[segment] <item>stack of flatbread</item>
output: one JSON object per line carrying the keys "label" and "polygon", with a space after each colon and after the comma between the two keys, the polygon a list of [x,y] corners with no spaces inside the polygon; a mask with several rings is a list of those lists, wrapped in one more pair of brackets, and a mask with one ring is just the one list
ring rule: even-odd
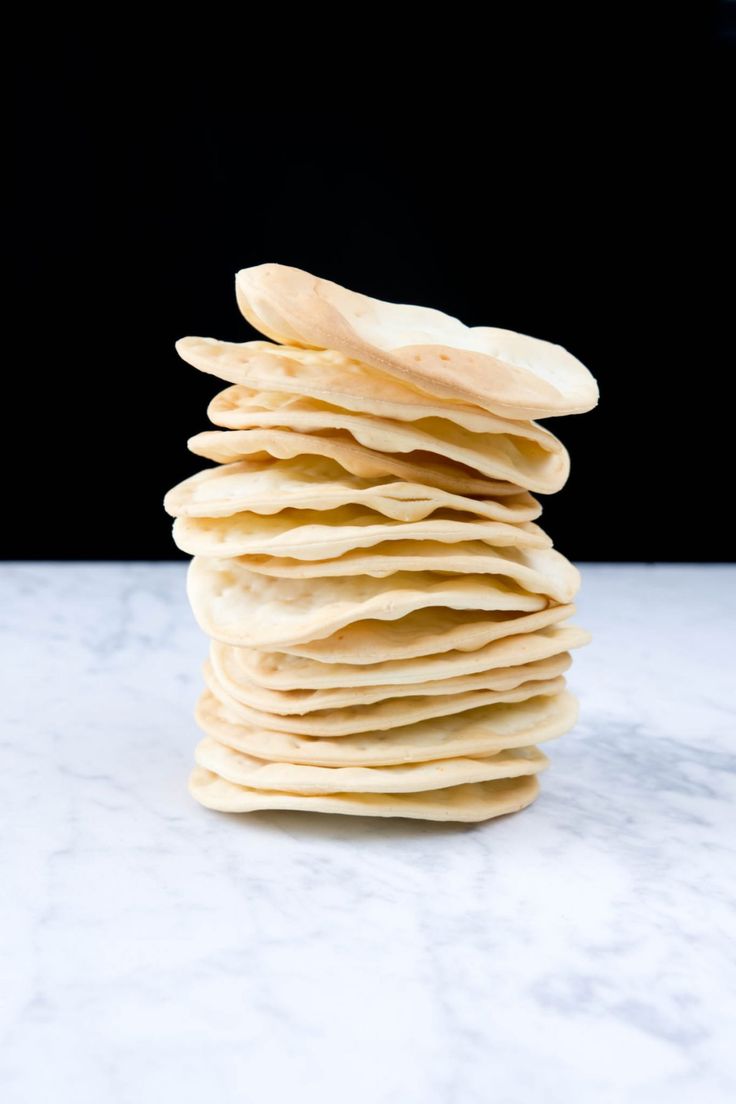
{"label": "stack of flatbread", "polygon": [[177,343],[184,361],[228,383],[208,407],[213,429],[190,439],[191,450],[216,464],[177,485],[165,497],[178,547],[193,555],[187,586],[195,617],[212,642],[196,718],[205,735],[197,750],[190,791],[204,805],[223,811],[286,809],[455,821],[481,820],[520,809],[534,800],[547,758],[535,745],[565,733],[576,721],[576,701],[564,687],[572,649],[587,642],[588,633],[569,624],[580,576],[536,523],[542,509],[534,494],[553,494],[565,484],[570,460],[560,441],[532,419],[586,411],[597,403],[597,385],[586,368],[561,347],[504,330],[467,326],[435,310],[380,302],[292,268],[269,263],[239,272],[236,283],[238,302],[247,320],[267,339],[238,344],[190,337]]}

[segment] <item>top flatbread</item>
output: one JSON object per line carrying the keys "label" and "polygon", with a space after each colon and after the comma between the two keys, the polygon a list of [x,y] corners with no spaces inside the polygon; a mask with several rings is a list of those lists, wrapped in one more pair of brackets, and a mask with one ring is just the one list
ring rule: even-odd
{"label": "top flatbread", "polygon": [[576,413],[591,409],[597,403],[598,391],[594,378],[580,362],[560,346],[505,330],[487,327],[465,327],[459,320],[429,308],[387,303],[348,290],[295,268],[276,264],[264,264],[239,271],[236,278],[236,293],[241,312],[257,330],[281,344],[336,350],[431,395],[463,401],[516,418],[531,418]]}

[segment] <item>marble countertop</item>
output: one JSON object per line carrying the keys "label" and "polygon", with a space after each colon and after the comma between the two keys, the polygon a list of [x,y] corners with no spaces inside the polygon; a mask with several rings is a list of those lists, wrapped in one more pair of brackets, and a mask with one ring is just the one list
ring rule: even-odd
{"label": "marble countertop", "polygon": [[577,654],[570,681],[582,698],[582,720],[575,732],[554,744],[541,798],[529,811],[480,826],[452,826],[272,813],[236,818],[208,812],[189,799],[185,784],[198,734],[191,717],[206,646],[187,609],[182,564],[4,566],[0,579],[3,687],[0,996],[0,1091],[6,1104],[47,1101],[104,1104],[275,1102],[374,1104],[724,1103],[736,1093],[734,917],[734,688],[726,663],[736,652],[736,570],[722,567],[587,567],[577,620],[594,631],[594,645]]}

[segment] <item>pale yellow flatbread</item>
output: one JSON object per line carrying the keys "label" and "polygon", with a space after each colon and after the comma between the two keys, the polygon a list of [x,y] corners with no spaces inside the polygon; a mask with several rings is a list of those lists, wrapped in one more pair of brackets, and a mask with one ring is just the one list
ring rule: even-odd
{"label": "pale yellow flatbread", "polygon": [[431,541],[410,542],[396,541],[366,549],[358,549],[331,560],[307,561],[275,557],[249,557],[246,562],[249,570],[274,577],[291,578],[319,578],[364,575],[382,578],[400,571],[425,571],[452,574],[493,574],[512,578],[527,590],[544,594],[559,602],[568,602],[576,594],[580,584],[579,572],[567,559],[553,549],[494,549],[482,542],[463,542],[447,545]]}
{"label": "pale yellow flatbread", "polygon": [[476,822],[519,810],[529,805],[539,793],[539,785],[535,775],[464,785],[442,790],[425,791],[419,794],[363,794],[301,795],[254,789],[235,785],[198,766],[190,775],[190,792],[194,798],[207,807],[218,811],[239,813],[263,810],[297,810],[359,816],[396,817],[449,822]]}
{"label": "pale yellow flatbread", "polygon": [[404,423],[346,412],[312,400],[277,393],[257,392],[235,385],[216,395],[208,406],[208,416],[214,424],[233,430],[277,428],[312,434],[322,432],[332,436],[338,431],[367,448],[381,452],[405,454],[428,453],[434,463],[437,457],[464,465],[488,478],[510,482],[532,491],[549,494],[563,487],[569,473],[569,457],[561,441],[533,422],[511,422],[508,427],[514,432],[478,433],[467,430],[446,419],[430,418]]}
{"label": "pale yellow flatbread", "polygon": [[422,520],[439,509],[448,509],[496,521],[518,523],[530,521],[539,514],[539,504],[526,492],[497,500],[453,494],[422,484],[382,479],[364,479],[347,474],[335,461],[324,458],[301,456],[291,460],[243,461],[206,469],[184,480],[168,492],[164,500],[164,508],[173,516],[216,518],[247,511],[270,516],[286,509],[326,511],[353,504],[373,510],[386,517],[404,522]]}
{"label": "pale yellow flatbread", "polygon": [[[591,409],[598,400],[597,384],[585,366],[562,347],[507,330],[487,327],[469,327],[436,309],[384,302],[352,291],[298,269],[278,264],[263,264],[239,271],[236,280],[236,293],[241,312],[256,329],[278,343],[334,350],[432,395],[471,403],[518,418],[542,417],[575,413]],[[382,380],[377,379],[376,389],[380,392]]]}
{"label": "pale yellow flatbread", "polygon": [[519,421],[491,413],[476,405],[439,398],[335,351],[326,349],[310,349],[259,341],[235,343],[208,338],[187,337],[176,343],[177,352],[186,362],[229,383],[245,387],[252,391],[296,395],[351,412],[400,421],[414,421],[424,418],[444,418],[474,433],[495,433],[512,432]]}
{"label": "pale yellow flatbread", "polygon": [[249,572],[240,560],[195,557],[189,568],[187,588],[194,615],[204,632],[212,638],[235,645],[271,649],[321,639],[360,619],[396,620],[415,610],[430,607],[482,610],[532,610],[545,608],[546,598],[525,592],[513,584],[494,576],[433,576],[420,573],[399,573],[382,580],[366,576],[320,580],[275,579]]}
{"label": "pale yellow flatbread", "polygon": [[273,689],[240,679],[236,681],[232,677],[232,668],[218,648],[223,649],[228,646],[212,644],[211,662],[218,682],[234,700],[253,709],[285,715],[302,715],[319,710],[368,705],[390,698],[448,695],[481,690],[505,691],[535,680],[547,680],[563,674],[569,669],[571,661],[570,653],[562,653],[533,662],[509,667],[502,667],[426,682],[327,687],[322,689]]}
{"label": "pale yellow flatbread", "polygon": [[280,652],[266,652],[244,647],[234,647],[212,641],[211,660],[221,682],[235,698],[240,697],[236,687],[258,685],[265,688],[287,692],[344,688],[404,686],[420,687],[478,673],[499,672],[499,677],[506,678],[505,672],[523,671],[538,663],[589,643],[590,633],[576,626],[542,628],[532,633],[514,635],[493,641],[473,651],[455,650],[428,656],[358,665],[337,662],[329,664]]}
{"label": "pale yellow flatbread", "polygon": [[366,731],[390,729],[497,703],[523,701],[534,696],[560,693],[565,687],[564,677],[530,681],[506,691],[483,690],[434,696],[395,697],[372,704],[320,710],[298,716],[285,715],[254,709],[231,697],[218,681],[210,665],[204,664],[205,681],[211,692],[221,701],[243,722],[252,726],[327,738],[340,737]]}
{"label": "pale yellow flatbread", "polygon": [[494,754],[505,749],[539,743],[561,736],[575,725],[578,713],[577,699],[567,691],[553,695],[537,696],[516,703],[491,705],[387,730],[371,731],[335,738],[322,738],[273,730],[247,724],[206,689],[197,703],[196,720],[203,731],[220,742],[261,759],[298,764],[322,766],[378,766],[427,761],[462,756],[474,757]]}
{"label": "pale yellow flatbread", "polygon": [[381,794],[416,793],[502,778],[511,778],[535,774],[545,769],[549,762],[546,756],[534,746],[506,750],[491,756],[475,758],[450,758],[421,763],[382,767],[344,767],[340,768],[297,765],[278,762],[266,762],[221,744],[211,738],[204,738],[196,748],[195,759],[198,765],[235,784],[256,789],[302,794],[364,793]]}
{"label": "pale yellow flatbread", "polygon": [[372,665],[381,662],[403,660],[453,651],[473,651],[490,642],[520,633],[530,633],[547,626],[565,621],[576,612],[574,605],[551,605],[537,612],[455,610],[419,609],[393,621],[363,620],[346,626],[325,638],[279,647],[280,651],[326,664],[345,663],[352,665]]}
{"label": "pale yellow flatbread", "polygon": [[418,542],[428,540],[444,543],[478,540],[493,546],[539,548],[551,545],[550,538],[534,523],[507,524],[443,510],[419,521],[409,522],[396,521],[361,506],[346,506],[324,511],[286,509],[275,515],[266,515],[244,512],[225,517],[178,517],[173,528],[174,539],[179,548],[193,555],[223,557],[245,557],[251,555],[264,555],[311,560],[330,559],[359,548],[372,547],[383,542],[398,540]]}
{"label": "pale yellow flatbread", "polygon": [[[362,478],[377,478],[391,475],[406,482],[423,483],[457,494],[499,498],[517,494],[523,489],[506,481],[486,479],[463,467],[426,454],[415,460],[366,448],[348,436],[326,436],[276,429],[246,429],[242,430],[214,430],[202,432],[189,439],[188,446],[195,454],[220,463],[227,463],[250,459],[265,459],[270,456],[281,459],[308,456],[322,456],[335,461],[349,473]],[[537,504],[538,513],[542,508]]]}

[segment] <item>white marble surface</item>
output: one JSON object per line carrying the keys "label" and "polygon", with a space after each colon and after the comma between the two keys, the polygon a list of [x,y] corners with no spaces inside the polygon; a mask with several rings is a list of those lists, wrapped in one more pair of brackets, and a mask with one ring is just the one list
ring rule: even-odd
{"label": "white marble surface", "polygon": [[0,1080],[3,1101],[114,1104],[275,1101],[422,1104],[577,1104],[583,1102],[706,1104],[733,1099],[736,972],[734,960],[734,705],[727,663],[735,655],[736,571],[725,568],[588,567],[578,620],[595,631],[594,645],[578,654],[571,681],[583,698],[583,719],[576,731],[553,746],[540,800],[527,812],[474,828],[267,813],[239,819],[207,812],[190,800],[184,786],[197,733],[190,717],[205,646],[186,608],[182,565],[32,565],[2,568],[2,933],[0,983],[3,1039]]}

